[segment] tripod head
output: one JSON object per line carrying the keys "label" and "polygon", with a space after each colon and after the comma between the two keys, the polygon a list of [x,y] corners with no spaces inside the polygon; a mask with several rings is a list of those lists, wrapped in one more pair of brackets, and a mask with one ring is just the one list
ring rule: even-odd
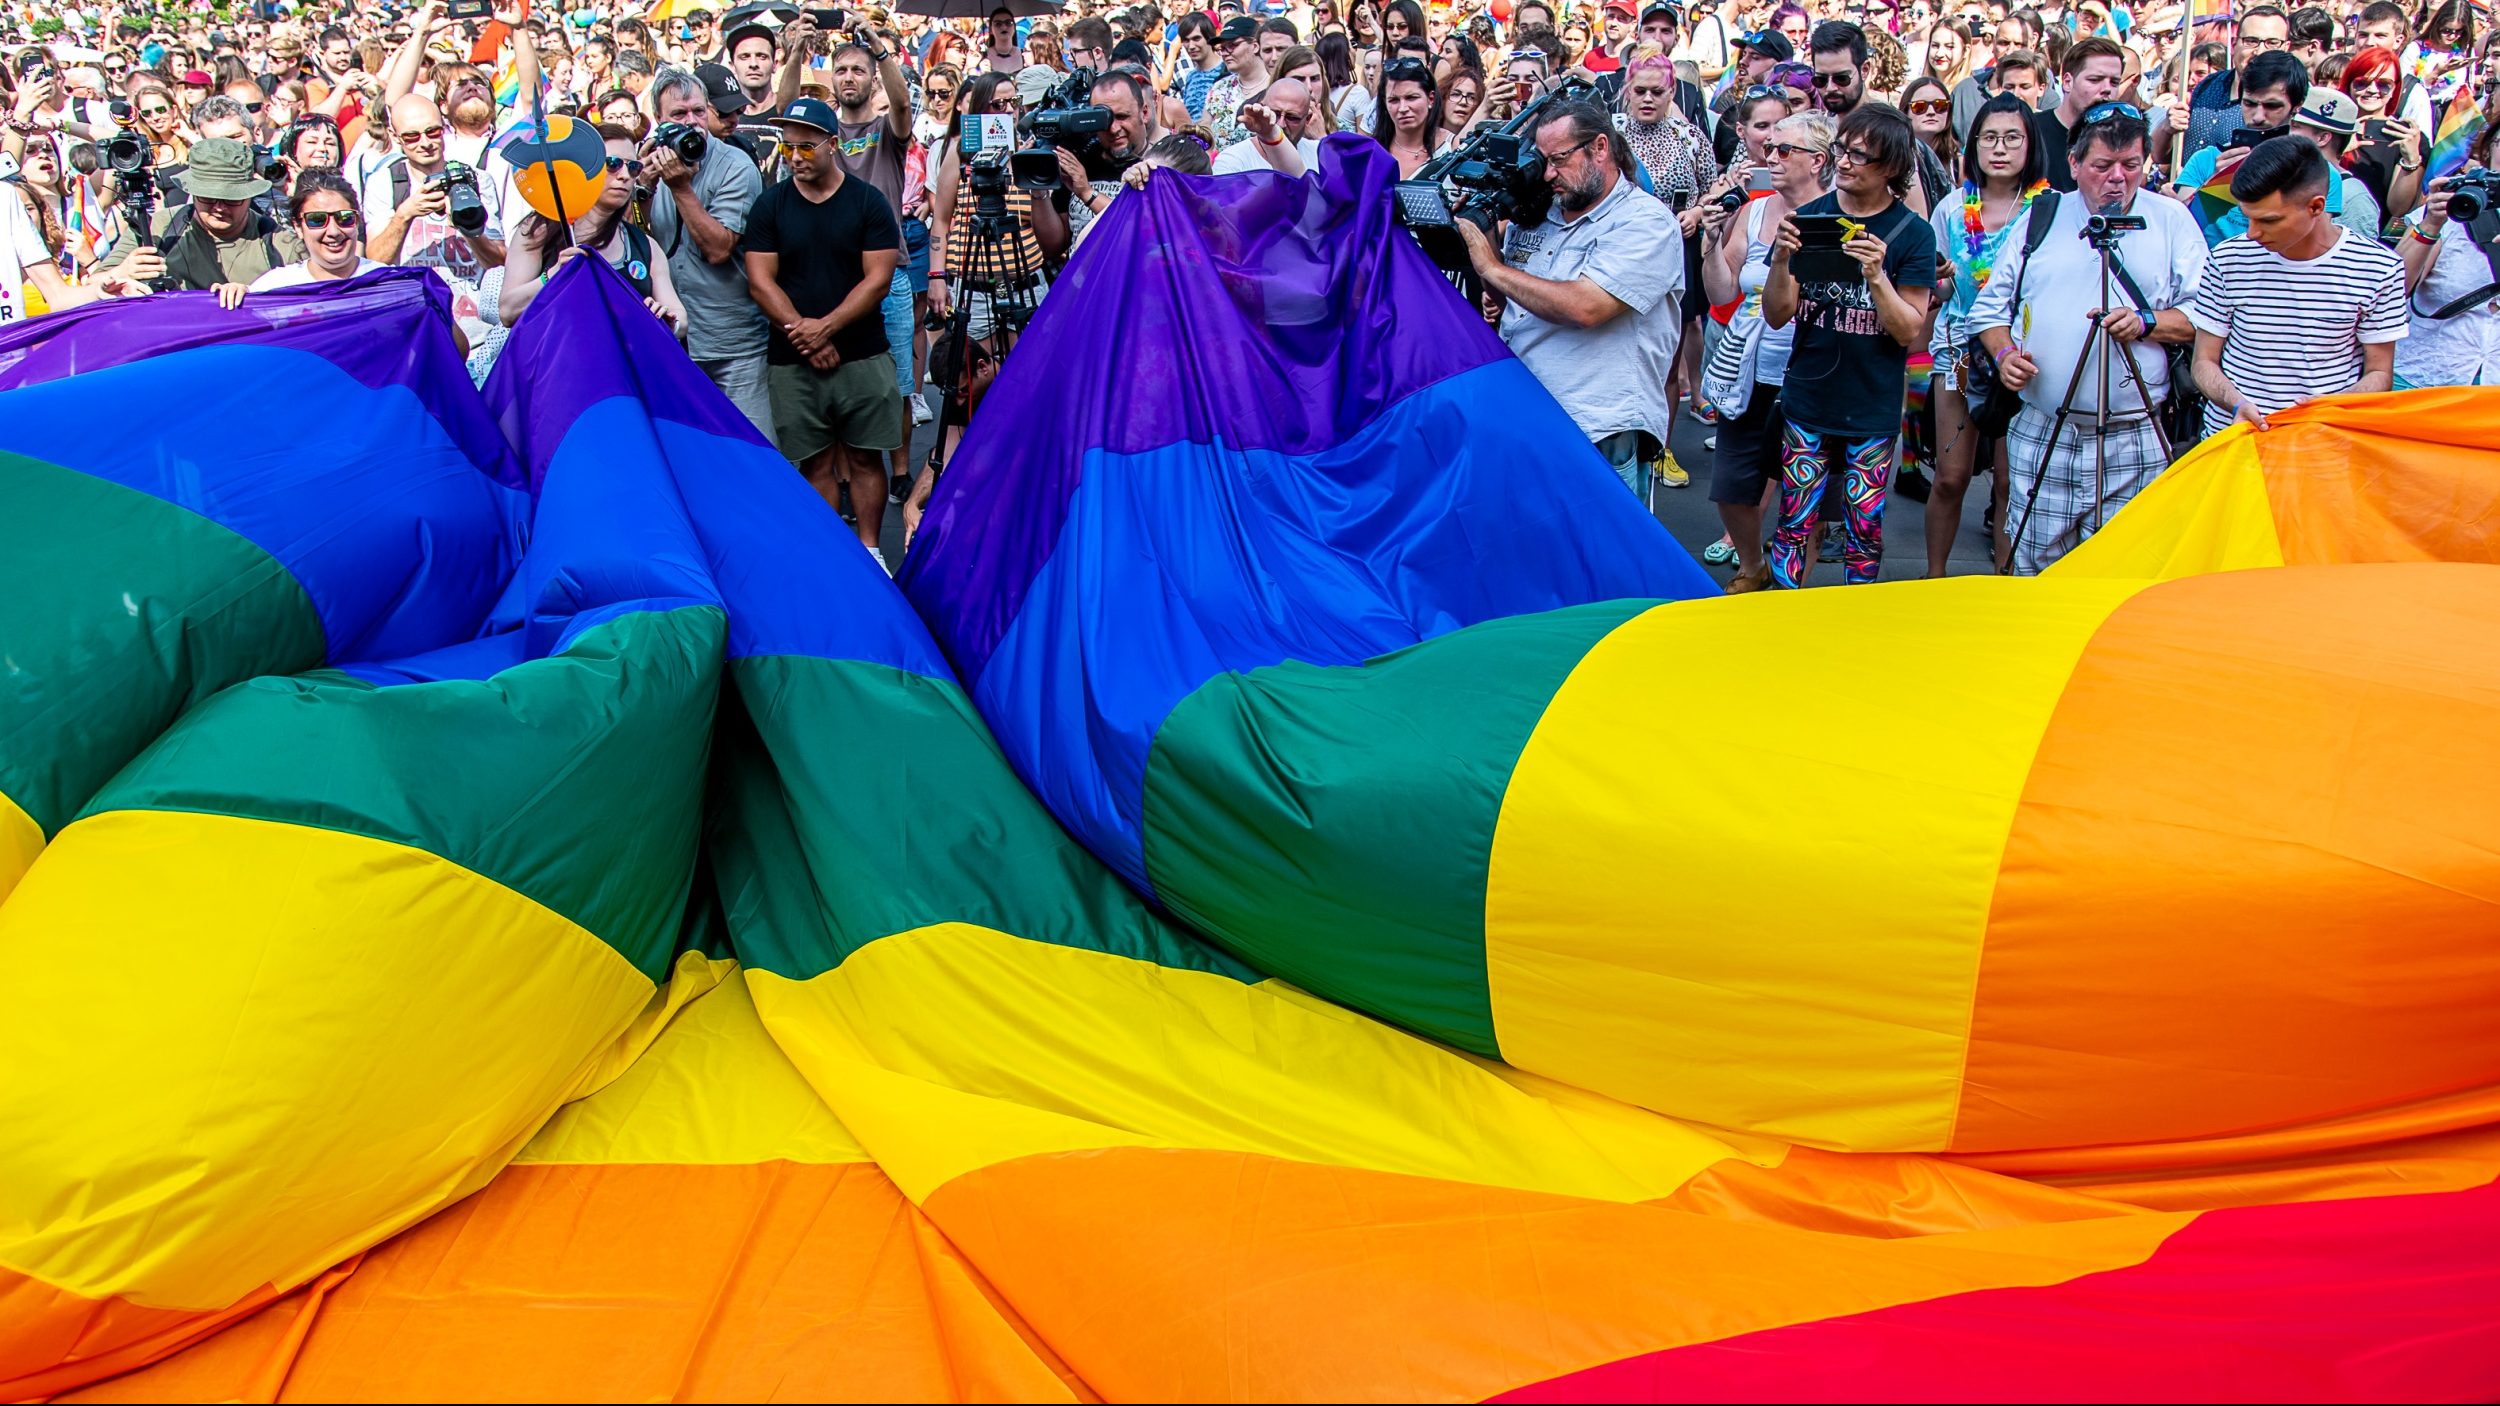
{"label": "tripod head", "polygon": [[2114,200],[2102,210],[2087,217],[2082,236],[2106,258],[2124,234],[2147,229],[2150,223],[2145,216],[2120,213],[2118,204]]}

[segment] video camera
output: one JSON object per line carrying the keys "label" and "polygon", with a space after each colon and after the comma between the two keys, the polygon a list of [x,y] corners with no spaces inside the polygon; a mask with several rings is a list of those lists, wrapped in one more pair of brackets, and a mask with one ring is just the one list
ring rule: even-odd
{"label": "video camera", "polygon": [[1080,67],[1048,91],[1019,121],[1019,135],[1031,144],[1011,154],[1010,171],[1014,184],[1034,193],[1056,191],[1062,183],[1055,155],[1064,146],[1076,154],[1090,176],[1103,180],[1116,176],[1126,162],[1115,161],[1101,150],[1100,136],[1112,125],[1111,111],[1091,101],[1095,71]]}
{"label": "video camera", "polygon": [[[136,233],[143,244],[152,244],[153,215],[157,200],[158,188],[151,141],[137,129],[125,127],[106,139],[102,146],[103,159],[116,176],[125,225]],[[171,291],[176,285],[170,275],[151,280],[151,287],[158,291]]]}
{"label": "video camera", "polygon": [[1569,77],[1498,127],[1482,128],[1393,187],[1395,219],[1410,230],[1439,268],[1458,274],[1470,268],[1465,247],[1456,230],[1462,219],[1489,233],[1497,221],[1506,221],[1530,229],[1544,223],[1552,199],[1542,154],[1534,144],[1534,133],[1556,104],[1581,99],[1593,90],[1592,83]]}

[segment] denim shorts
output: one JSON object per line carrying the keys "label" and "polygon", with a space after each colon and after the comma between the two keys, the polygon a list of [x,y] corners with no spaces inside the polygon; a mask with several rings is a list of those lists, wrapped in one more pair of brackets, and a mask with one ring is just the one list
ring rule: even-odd
{"label": "denim shorts", "polygon": [[923,221],[915,217],[904,217],[901,222],[905,255],[902,265],[903,271],[908,275],[912,292],[916,296],[926,294],[929,284],[929,263],[930,231]]}
{"label": "denim shorts", "polygon": [[914,298],[910,274],[898,266],[880,310],[890,351],[893,357],[899,394],[910,396],[915,385],[913,374],[914,330],[913,307]]}

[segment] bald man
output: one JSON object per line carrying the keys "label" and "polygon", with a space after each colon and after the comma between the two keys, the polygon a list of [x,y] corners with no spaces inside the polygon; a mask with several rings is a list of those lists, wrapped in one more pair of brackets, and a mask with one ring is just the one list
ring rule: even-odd
{"label": "bald man", "polygon": [[1249,135],[1216,154],[1212,174],[1219,175],[1272,171],[1288,176],[1299,176],[1318,167],[1319,137],[1308,131],[1316,104],[1307,85],[1296,79],[1280,79],[1239,110],[1238,119]]}
{"label": "bald man", "polygon": [[487,270],[501,265],[506,255],[501,217],[503,182],[470,172],[488,216],[483,228],[474,233],[463,232],[450,220],[448,191],[443,181],[448,165],[446,142],[450,134],[438,103],[422,93],[411,93],[395,100],[388,109],[400,157],[377,168],[366,181],[361,202],[367,236],[366,256],[381,263],[438,268],[453,291],[454,313],[472,347],[487,345],[490,329],[478,291]]}

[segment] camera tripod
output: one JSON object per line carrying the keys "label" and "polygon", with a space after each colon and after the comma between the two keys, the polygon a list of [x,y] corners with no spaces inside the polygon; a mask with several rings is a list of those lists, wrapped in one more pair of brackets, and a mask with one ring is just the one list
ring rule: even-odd
{"label": "camera tripod", "polygon": [[[2109,427],[2113,352],[2123,364],[2167,462],[2173,449],[2161,424],[2161,408],[2153,399],[2141,367],[2108,330],[2105,318],[2111,309],[2116,241],[2126,232],[2144,227],[2140,218],[2122,224],[2106,216],[2092,216],[2084,233],[2097,252],[2101,316],[2094,318],[2076,358],[2065,395],[2054,416],[2047,445],[2024,500],[2020,518],[2005,536],[1997,571],[2005,574],[2030,522],[2049,467],[2068,426],[2076,421],[2076,398],[2083,385],[2086,365],[2099,350],[2098,393],[2090,413],[2094,463],[2093,501],[2090,513],[2090,531],[2097,532],[2103,524],[2107,500],[2107,435]],[[2148,338],[2154,312],[2144,309]]]}
{"label": "camera tripod", "polygon": [[[1021,256],[1025,227],[1006,206],[1004,191],[975,190],[973,211],[957,217],[968,222],[964,265],[953,269],[952,308],[940,329],[954,350],[955,371],[951,385],[942,385],[943,399],[935,425],[936,436],[924,465],[935,479],[944,473],[949,431],[967,428],[977,357],[1003,361],[1035,312],[1043,271],[1039,264]],[[988,307],[990,352],[979,349],[972,334],[974,296],[978,295]]]}

